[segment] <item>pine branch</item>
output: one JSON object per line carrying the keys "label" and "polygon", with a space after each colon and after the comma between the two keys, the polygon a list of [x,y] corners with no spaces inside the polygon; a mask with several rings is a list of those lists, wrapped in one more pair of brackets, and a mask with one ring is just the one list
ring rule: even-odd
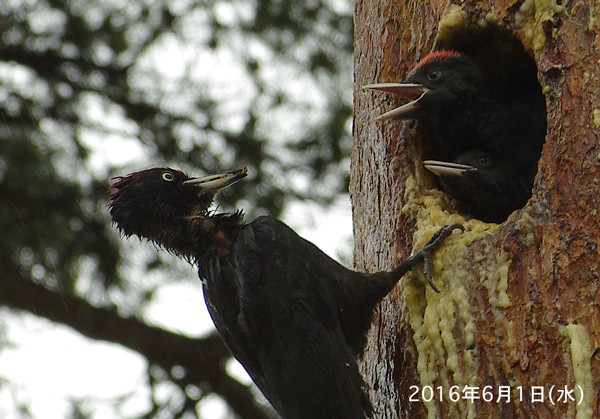
{"label": "pine branch", "polygon": [[156,327],[152,327],[134,318],[126,318],[119,316],[115,310],[95,307],[80,298],[50,290],[28,279],[12,263],[0,256],[0,304],[28,312],[71,327],[89,338],[117,343],[137,352],[150,362],[159,365],[168,371],[176,365],[184,367],[190,380],[194,381],[199,387],[201,383],[208,383],[213,392],[221,396],[240,417],[251,419],[266,419],[270,417],[265,410],[257,405],[253,396],[248,388],[229,376],[225,370],[225,361],[232,357],[217,334],[199,339],[188,338]]}

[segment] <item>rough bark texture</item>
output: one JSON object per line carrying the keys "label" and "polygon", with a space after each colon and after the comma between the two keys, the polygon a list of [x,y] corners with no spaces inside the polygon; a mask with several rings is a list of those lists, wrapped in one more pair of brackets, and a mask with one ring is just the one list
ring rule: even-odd
{"label": "rough bark texture", "polygon": [[[468,231],[454,234],[434,258],[434,281],[442,293],[433,292],[416,276],[406,278],[381,304],[373,322],[362,367],[378,417],[600,417],[600,305],[600,224],[598,217],[600,190],[600,77],[600,22],[597,18],[600,1],[573,1],[560,5],[553,1],[421,1],[357,0],[355,14],[355,120],[350,189],[354,210],[355,238],[355,265],[359,270],[376,271],[393,267],[442,225],[461,221]],[[452,202],[432,187],[432,179],[423,171],[414,124],[398,122],[372,123],[370,119],[397,104],[388,95],[359,90],[366,83],[400,81],[417,61],[434,48],[439,24],[442,33],[485,22],[497,24],[518,37],[536,62],[548,107],[548,131],[531,200],[500,225],[465,219],[454,211]],[[465,386],[473,386],[480,398],[471,402],[464,395]],[[566,385],[577,401],[559,399]],[[484,386],[493,394],[493,401],[484,401]],[[509,392],[498,402],[498,394],[505,388]]]}

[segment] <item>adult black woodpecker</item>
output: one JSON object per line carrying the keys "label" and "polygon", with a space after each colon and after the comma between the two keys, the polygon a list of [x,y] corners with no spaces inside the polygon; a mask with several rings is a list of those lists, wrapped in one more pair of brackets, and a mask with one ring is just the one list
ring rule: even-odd
{"label": "adult black woodpecker", "polygon": [[408,99],[408,103],[379,116],[376,120],[394,119],[409,120],[417,119],[427,124],[433,140],[433,158],[451,162],[469,150],[484,150],[502,159],[510,159],[510,164],[519,170],[535,174],[546,132],[546,105],[539,84],[517,87],[522,90],[512,95],[517,98],[508,103],[502,103],[489,96],[490,89],[484,84],[481,69],[474,60],[459,52],[448,50],[439,50],[431,53],[421,60],[409,73],[405,83],[386,83],[365,85],[364,89],[374,89],[396,94]]}
{"label": "adult black woodpecker", "polygon": [[461,209],[465,212],[485,222],[502,223],[515,210],[523,207],[531,195],[533,176],[526,176],[511,165],[509,161],[494,157],[490,153],[479,150],[471,150],[460,155],[452,162],[429,160],[423,162],[425,167],[439,177],[442,188],[459,202]]}
{"label": "adult black woodpecker", "polygon": [[434,235],[427,245],[393,271],[368,274],[347,269],[330,258],[311,243],[303,239],[282,222],[265,215],[245,225],[240,212],[217,214],[208,210],[217,191],[246,176],[246,169],[212,176],[192,178],[180,171],[167,168],[154,168],[116,178],[109,189],[108,205],[113,222],[125,236],[136,235],[192,262],[198,267],[208,308],[217,329],[224,341],[280,415],[285,418],[340,418],[348,419],[370,417],[373,411],[364,390],[364,383],[357,366],[357,360],[363,351],[374,307],[407,271],[421,261],[428,262],[429,256],[458,225],[444,227]]}

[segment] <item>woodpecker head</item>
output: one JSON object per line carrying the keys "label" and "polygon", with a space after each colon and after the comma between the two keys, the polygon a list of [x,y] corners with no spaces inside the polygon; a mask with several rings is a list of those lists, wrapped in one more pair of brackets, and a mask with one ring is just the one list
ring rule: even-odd
{"label": "woodpecker head", "polygon": [[464,211],[485,222],[503,222],[515,210],[523,207],[531,195],[533,178],[520,170],[516,170],[513,166],[504,160],[493,156],[487,152],[479,150],[472,150],[462,154],[452,162],[446,162],[431,160],[424,161],[424,166],[439,177],[443,189],[455,198],[461,205]]}
{"label": "woodpecker head", "polygon": [[436,175],[442,177],[459,177],[477,173],[480,176],[485,173],[489,173],[493,172],[494,166],[494,162],[487,152],[479,150],[473,150],[462,154],[456,158],[454,162],[448,162],[432,160],[424,160],[424,167]]}
{"label": "woodpecker head", "polygon": [[429,54],[418,63],[409,73],[405,83],[384,83],[364,85],[363,89],[379,90],[399,95],[411,101],[397,108],[378,116],[375,120],[393,119],[417,119],[424,115],[429,115],[445,107],[454,112],[458,112],[456,108],[457,102],[474,93],[481,91],[482,87],[482,79],[480,67],[470,58],[458,52],[449,50],[440,50]]}
{"label": "woodpecker head", "polygon": [[113,183],[109,188],[109,195],[107,201],[112,220],[123,234],[127,236],[135,235],[151,240],[157,244],[179,254],[190,255],[196,246],[189,245],[191,241],[200,239],[193,236],[197,229],[207,237],[214,226],[208,210],[216,194],[222,189],[234,183],[247,175],[247,168],[231,172],[195,178],[189,177],[181,171],[168,168],[154,168],[113,178]]}

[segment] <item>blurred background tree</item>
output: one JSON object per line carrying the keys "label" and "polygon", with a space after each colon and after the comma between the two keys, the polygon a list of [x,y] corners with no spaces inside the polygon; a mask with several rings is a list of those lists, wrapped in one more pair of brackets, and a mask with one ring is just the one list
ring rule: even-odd
{"label": "blurred background tree", "polygon": [[[219,201],[223,209],[243,208],[251,219],[262,212],[281,217],[290,204],[305,200],[327,207],[347,192],[352,101],[352,1],[232,0],[189,1],[11,0],[0,4],[0,305],[0,350],[8,345],[2,331],[23,310],[71,327],[90,338],[118,343],[140,353],[147,361],[148,400],[138,417],[200,417],[204,396],[216,394],[227,403],[226,416],[269,417],[270,411],[251,388],[228,373],[229,354],[215,335],[191,337],[154,326],[144,311],[161,285],[176,281],[199,282],[193,271],[170,257],[122,240],[110,225],[104,202],[109,177],[153,166],[168,165],[199,175],[249,166],[249,179],[223,193]],[[97,417],[93,401],[73,398],[70,417]],[[26,402],[18,404],[21,417],[36,417]],[[0,391],[11,385],[0,369]],[[115,413],[124,400],[112,400]]]}

